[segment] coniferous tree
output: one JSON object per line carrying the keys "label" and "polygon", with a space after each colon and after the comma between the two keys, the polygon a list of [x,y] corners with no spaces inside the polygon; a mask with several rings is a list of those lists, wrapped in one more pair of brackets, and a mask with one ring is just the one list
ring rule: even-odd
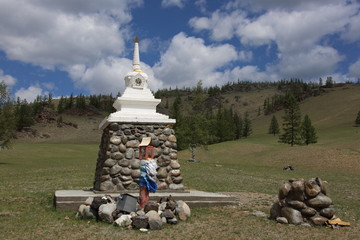
{"label": "coniferous tree", "polygon": [[268,132],[269,134],[273,134],[275,137],[275,135],[280,133],[280,130],[278,122],[274,114],[273,117],[272,117]]}
{"label": "coniferous tree", "polygon": [[235,127],[235,139],[240,139],[242,137],[243,129],[243,121],[241,117],[236,113],[235,113],[233,117],[233,119]]}
{"label": "coniferous tree", "polygon": [[296,144],[300,144],[301,142],[301,138],[300,134],[301,128],[301,115],[299,105],[294,96],[293,95],[289,95],[285,104],[285,114],[283,117],[283,134],[281,134],[279,138],[279,142],[290,144],[292,146]]}
{"label": "coniferous tree", "polygon": [[86,100],[84,95],[81,94],[79,95],[75,98],[75,104],[76,108],[81,109],[85,109],[86,107]]}
{"label": "coniferous tree", "polygon": [[309,115],[305,115],[304,119],[301,126],[301,135],[303,140],[306,145],[317,142],[317,138],[315,129],[312,125],[310,118],[307,116]]}
{"label": "coniferous tree", "polygon": [[59,100],[57,108],[57,112],[60,114],[64,112],[65,108],[66,101],[62,95],[60,99],[61,100]]}
{"label": "coniferous tree", "polygon": [[72,93],[69,98],[66,99],[65,109],[71,109],[74,105],[74,98]]}
{"label": "coniferous tree", "polygon": [[231,109],[223,109],[220,104],[220,107],[217,116],[217,137],[220,142],[227,141],[235,139],[235,130],[234,132],[235,127],[233,119],[233,114]]}
{"label": "coniferous tree", "polygon": [[334,82],[331,76],[329,77],[327,77],[325,85],[325,87],[330,88],[332,88],[334,86]]}
{"label": "coniferous tree", "polygon": [[15,134],[15,119],[14,115],[13,104],[10,97],[10,92],[4,82],[0,82],[0,144],[4,147],[9,147],[10,145],[11,138],[13,138]]}
{"label": "coniferous tree", "polygon": [[32,109],[30,105],[28,104],[26,100],[24,100],[20,102],[20,99],[18,99],[15,113],[16,123],[16,129],[19,131],[23,129],[25,127],[29,127],[34,124],[33,114],[32,113]]}
{"label": "coniferous tree", "polygon": [[90,105],[94,106],[96,108],[100,108],[100,100],[99,96],[94,95],[90,95],[89,100]]}
{"label": "coniferous tree", "polygon": [[51,93],[48,94],[48,100],[47,98],[48,102],[47,104],[50,109],[54,110],[55,108],[53,101],[53,98]]}
{"label": "coniferous tree", "polygon": [[165,107],[167,110],[169,107],[169,100],[170,99],[166,98]]}
{"label": "coniferous tree", "polygon": [[359,111],[356,118],[355,122],[356,126],[360,126],[360,111]]}
{"label": "coniferous tree", "polygon": [[252,126],[250,125],[252,125],[251,121],[249,117],[249,113],[247,111],[245,114],[243,125],[243,132],[242,136],[246,138],[251,135],[252,131]]}
{"label": "coniferous tree", "polygon": [[203,144],[208,142],[212,137],[209,130],[210,128],[210,122],[207,118],[207,115],[205,105],[206,94],[202,86],[202,82],[201,79],[198,83],[196,88],[192,91],[193,99],[191,103],[192,108],[188,114],[180,118],[177,123],[176,129],[179,141],[178,144],[179,149],[183,149],[187,148],[191,144]]}
{"label": "coniferous tree", "polygon": [[181,105],[182,103],[181,98],[179,94],[177,94],[177,95],[170,110],[170,116],[178,121],[180,119],[181,115]]}

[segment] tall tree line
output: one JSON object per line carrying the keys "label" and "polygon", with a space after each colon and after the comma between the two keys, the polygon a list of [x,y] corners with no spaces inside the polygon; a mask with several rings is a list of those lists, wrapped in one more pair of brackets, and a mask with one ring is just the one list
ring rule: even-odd
{"label": "tall tree line", "polygon": [[252,132],[251,120],[248,113],[245,114],[243,118],[231,109],[224,108],[221,103],[215,115],[212,110],[206,107],[205,101],[208,96],[207,92],[202,86],[202,82],[199,81],[196,88],[193,89],[192,94],[191,110],[185,114],[184,111],[180,94],[176,96],[175,100],[170,109],[170,113],[171,117],[176,119],[177,121],[174,127],[175,128],[178,140],[178,148],[183,149],[188,148],[190,144],[209,144],[232,140],[250,136]]}

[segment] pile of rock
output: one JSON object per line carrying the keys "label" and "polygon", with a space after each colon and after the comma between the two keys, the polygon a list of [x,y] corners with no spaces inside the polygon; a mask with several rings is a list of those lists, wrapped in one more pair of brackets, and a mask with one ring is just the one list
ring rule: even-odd
{"label": "pile of rock", "polygon": [[107,222],[114,225],[130,229],[132,228],[136,229],[145,230],[149,229],[152,230],[160,230],[164,224],[177,224],[179,220],[184,221],[191,216],[191,211],[188,205],[182,200],[175,201],[171,196],[161,199],[157,202],[148,202],[143,209],[139,209],[133,212],[126,212],[119,209],[116,201],[110,197],[106,196],[101,198],[89,198],[80,206],[76,215],[77,218],[90,219],[95,219]]}
{"label": "pile of rock", "polygon": [[280,223],[300,225],[322,225],[326,224],[328,220],[335,218],[335,209],[330,198],[325,194],[327,193],[325,183],[319,178],[312,178],[306,181],[303,179],[293,179],[286,182],[279,188],[278,199],[273,205],[270,211],[270,219],[273,219]]}
{"label": "pile of rock", "polygon": [[144,125],[142,124],[130,124],[112,123],[103,130],[102,141],[100,145],[99,154],[96,167],[94,189],[98,191],[111,192],[121,192],[125,190],[139,190],[140,169],[139,150],[139,145],[144,137],[151,137],[151,141],[150,145],[154,147],[154,160],[155,158],[159,167],[157,171],[157,180],[158,190],[183,190],[184,186],[182,183],[183,179],[181,175],[180,166],[177,156],[177,141],[174,130],[165,125],[157,124]]}

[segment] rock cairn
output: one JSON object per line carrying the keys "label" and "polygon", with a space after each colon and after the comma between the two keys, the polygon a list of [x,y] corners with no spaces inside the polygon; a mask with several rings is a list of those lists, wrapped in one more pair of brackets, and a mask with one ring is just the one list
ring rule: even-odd
{"label": "rock cairn", "polygon": [[97,161],[95,174],[94,189],[98,191],[113,192],[120,192],[126,190],[135,190],[139,189],[140,168],[139,151],[139,145],[144,137],[151,137],[151,141],[150,145],[154,146],[154,157],[157,161],[158,168],[157,177],[158,190],[183,190],[184,186],[182,183],[183,179],[181,175],[180,166],[177,156],[177,141],[174,130],[164,125],[153,125],[112,123],[104,129],[101,142]]}
{"label": "rock cairn", "polygon": [[270,219],[273,219],[280,223],[300,225],[322,225],[326,224],[328,220],[335,218],[335,209],[331,199],[327,196],[327,192],[325,184],[320,178],[312,178],[306,181],[303,179],[293,179],[286,182],[279,188],[278,199],[273,205],[270,210]]}
{"label": "rock cairn", "polygon": [[158,203],[154,202],[148,202],[143,209],[138,210],[135,212],[124,212],[118,209],[117,208],[117,202],[107,195],[106,197],[99,197],[95,198],[89,197],[79,208],[76,214],[76,218],[89,219],[95,219],[119,226],[124,228],[145,230],[160,230],[164,224],[176,224],[180,221],[184,221],[191,217],[191,211],[188,205],[184,201],[180,200],[176,201],[170,196],[167,198],[160,199]]}

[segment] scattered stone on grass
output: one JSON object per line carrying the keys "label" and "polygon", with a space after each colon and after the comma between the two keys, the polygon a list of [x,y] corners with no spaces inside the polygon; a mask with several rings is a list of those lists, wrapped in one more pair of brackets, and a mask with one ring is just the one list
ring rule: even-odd
{"label": "scattered stone on grass", "polygon": [[117,202],[109,196],[92,198],[87,199],[84,204],[80,205],[76,215],[77,218],[88,219],[95,219],[107,222],[123,228],[145,229],[156,230],[161,230],[164,224],[177,224],[179,220],[184,221],[188,219],[191,215],[190,207],[184,201],[180,200],[177,201],[171,196],[160,199],[159,203],[153,202],[148,202],[143,209],[137,209],[136,212],[126,213],[117,208]]}

